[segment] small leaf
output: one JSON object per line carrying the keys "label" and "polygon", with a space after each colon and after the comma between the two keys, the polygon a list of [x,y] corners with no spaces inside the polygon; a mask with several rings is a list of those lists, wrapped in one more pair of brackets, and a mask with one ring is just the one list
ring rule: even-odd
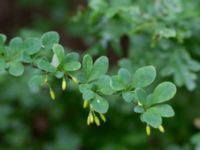
{"label": "small leaf", "polygon": [[46,49],[51,49],[52,48],[54,44],[58,43],[60,38],[57,32],[51,31],[50,32],[44,33],[41,38],[41,40],[43,44]]}
{"label": "small leaf", "polygon": [[113,91],[110,85],[110,77],[106,75],[104,75],[100,77],[95,84],[97,87],[96,86],[96,91],[101,93],[102,94],[106,95],[110,95],[114,92]]}
{"label": "small leaf", "polygon": [[5,43],[7,38],[6,35],[2,34],[0,34],[0,44],[1,44]]}
{"label": "small leaf", "polygon": [[62,45],[58,44],[54,44],[53,47],[53,51],[57,58],[60,65],[64,60],[64,49]]}
{"label": "small leaf", "polygon": [[144,109],[142,106],[135,106],[134,108],[134,112],[139,113],[144,113],[145,110]]}
{"label": "small leaf", "polygon": [[161,103],[167,101],[171,99],[175,96],[176,92],[176,87],[173,83],[169,82],[164,82],[160,84],[155,88],[155,89],[153,93],[153,102],[156,103]]}
{"label": "small leaf", "polygon": [[32,55],[39,51],[41,49],[42,45],[42,43],[39,39],[35,38],[29,38],[25,40],[23,44],[23,49],[28,53],[26,54]]}
{"label": "small leaf", "polygon": [[57,68],[60,64],[59,60],[56,54],[54,54],[52,59],[51,64],[53,67]]}
{"label": "small leaf", "polygon": [[139,88],[136,88],[135,93],[136,98],[141,104],[145,105],[147,103],[146,98],[147,97],[146,93],[143,89]]}
{"label": "small leaf", "polygon": [[148,124],[155,128],[158,128],[162,123],[162,119],[160,115],[149,109],[150,110],[148,110],[143,114],[142,115],[142,120]]}
{"label": "small leaf", "polygon": [[4,59],[0,58],[0,73],[5,71],[6,64]]}
{"label": "small leaf", "polygon": [[16,55],[20,53],[22,49],[23,41],[20,37],[16,37],[10,40],[12,41],[9,42],[9,46],[7,50],[7,55],[13,59],[12,57],[16,57],[19,55]]}
{"label": "small leaf", "polygon": [[96,94],[91,90],[91,86],[87,84],[83,84],[79,85],[79,88],[81,92],[83,95],[83,99],[90,100],[94,98]]}
{"label": "small leaf", "polygon": [[65,63],[71,62],[74,61],[79,61],[79,54],[75,52],[72,52],[68,53],[65,57]]}
{"label": "small leaf", "polygon": [[100,77],[100,76],[105,74],[106,72],[107,74],[109,64],[108,59],[107,57],[103,56],[102,56],[96,60],[93,67],[92,71],[90,75],[89,81],[95,80],[96,79]]}
{"label": "small leaf", "polygon": [[39,62],[37,64],[38,68],[40,68],[40,69],[48,72],[52,72],[52,73],[56,71],[56,68],[52,66],[49,62],[43,59],[39,60]]}
{"label": "small leaf", "polygon": [[109,105],[107,101],[107,99],[106,101],[103,97],[99,96],[96,96],[95,99],[92,100],[91,105],[94,109],[96,112],[104,114],[105,113],[108,111]]}
{"label": "small leaf", "polygon": [[85,55],[83,58],[83,60],[82,65],[84,74],[86,77],[87,78],[88,78],[92,70],[93,66],[93,61],[91,56],[89,55]]}
{"label": "small leaf", "polygon": [[114,75],[116,76],[112,76],[111,83],[110,83],[113,90],[118,91],[120,91],[124,89],[125,88],[123,84],[123,83],[118,75]]}
{"label": "small leaf", "polygon": [[21,49],[22,43],[23,45],[23,41],[20,37],[16,37],[12,39],[11,40],[9,43],[10,48],[13,49],[17,50]]}
{"label": "small leaf", "polygon": [[24,66],[19,62],[12,62],[9,67],[9,73],[14,76],[21,76],[24,72]]}
{"label": "small leaf", "polygon": [[64,66],[64,70],[67,71],[75,71],[80,69],[81,68],[81,64],[80,63],[76,61],[71,61],[73,62],[66,63]]}
{"label": "small leaf", "polygon": [[120,68],[118,72],[119,77],[121,82],[124,86],[124,87],[128,87],[130,85],[131,81],[131,76],[129,71],[128,70],[124,68]]}
{"label": "small leaf", "polygon": [[200,133],[195,134],[191,139],[191,142],[196,145],[199,145],[200,143]]}
{"label": "small leaf", "polygon": [[168,38],[175,37],[176,35],[176,31],[173,29],[167,28],[163,28],[162,30],[161,28],[159,32],[158,32],[161,37]]}
{"label": "small leaf", "polygon": [[129,103],[135,100],[135,92],[131,91],[127,91],[129,92],[123,92],[122,95],[123,99],[128,103]]}
{"label": "small leaf", "polygon": [[150,108],[151,111],[156,113],[163,117],[172,117],[176,114],[175,113],[173,109],[170,105],[165,104],[163,105],[158,105]]}
{"label": "small leaf", "polygon": [[43,83],[44,83],[45,77],[44,75],[37,75],[33,77],[32,77],[30,81],[29,82],[29,87],[34,91],[39,91],[39,90]]}
{"label": "small leaf", "polygon": [[136,71],[133,77],[133,86],[136,87],[145,87],[149,85],[154,81],[156,76],[156,72],[155,67],[151,66],[148,66],[140,68],[137,70]]}

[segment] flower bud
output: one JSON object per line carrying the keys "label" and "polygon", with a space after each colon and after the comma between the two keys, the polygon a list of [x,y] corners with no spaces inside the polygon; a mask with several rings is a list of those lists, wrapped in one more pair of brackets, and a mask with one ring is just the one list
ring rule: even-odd
{"label": "flower bud", "polygon": [[161,125],[160,124],[159,128],[158,128],[161,133],[164,133],[165,131],[164,127]]}
{"label": "flower bud", "polygon": [[55,97],[55,93],[52,89],[51,87],[50,90],[50,95],[52,100],[55,100],[56,96]]}
{"label": "flower bud", "polygon": [[67,87],[67,83],[65,79],[66,78],[63,78],[62,83],[62,90],[65,91]]}
{"label": "flower bud", "polygon": [[100,117],[103,122],[106,122],[106,117],[102,114],[100,112]]}
{"label": "flower bud", "polygon": [[45,76],[44,83],[44,85],[47,85],[48,83],[48,76]]}
{"label": "flower bud", "polygon": [[138,106],[142,106],[142,105],[138,100]]}
{"label": "flower bud", "polygon": [[88,114],[87,121],[87,125],[90,125],[91,121],[90,120],[90,116]]}
{"label": "flower bud", "polygon": [[146,133],[149,137],[151,134],[151,129],[149,125],[147,123],[146,128]]}
{"label": "flower bud", "polygon": [[74,82],[74,83],[79,84],[79,81],[76,77],[72,76],[71,77]]}
{"label": "flower bud", "polygon": [[95,118],[94,117],[96,125],[99,126],[100,126],[100,121],[98,117],[96,115]]}
{"label": "flower bud", "polygon": [[88,100],[84,100],[83,107],[84,109],[88,107],[89,103]]}

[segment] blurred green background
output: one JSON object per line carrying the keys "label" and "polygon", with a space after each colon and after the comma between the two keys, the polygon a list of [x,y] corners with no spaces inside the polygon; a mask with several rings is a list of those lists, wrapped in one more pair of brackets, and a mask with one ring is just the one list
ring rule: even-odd
{"label": "blurred green background", "polygon": [[19,78],[12,77],[6,74],[0,75],[0,150],[114,150],[199,150],[200,148],[200,137],[198,133],[200,129],[200,76],[199,72],[200,68],[200,9],[200,0],[189,1],[185,0],[156,0],[152,1],[138,0],[76,0],[72,1],[68,0],[0,0],[0,32],[5,34],[10,38],[17,36],[27,37],[34,35],[40,35],[47,31],[53,30],[58,32],[61,36],[61,43],[69,50],[79,52],[82,54],[89,53],[95,57],[102,55],[107,55],[110,60],[111,73],[116,72],[117,66],[123,66],[132,71],[139,67],[146,65],[155,65],[158,70],[158,76],[157,81],[170,80],[176,83],[178,87],[178,93],[171,103],[177,113],[174,118],[165,120],[164,125],[167,133],[162,134],[155,130],[150,137],[147,137],[145,131],[145,125],[141,123],[138,115],[134,113],[131,106],[125,103],[117,97],[111,97],[109,101],[111,105],[109,112],[106,114],[107,122],[99,127],[86,125],[86,120],[88,112],[82,108],[82,99],[80,93],[77,92],[76,87],[70,86],[67,92],[62,92],[60,89],[61,81],[53,81],[53,87],[55,88],[57,96],[57,101],[51,101],[49,97],[48,89],[43,89],[40,91],[35,90],[28,86],[29,81],[34,72],[27,68],[24,76]]}

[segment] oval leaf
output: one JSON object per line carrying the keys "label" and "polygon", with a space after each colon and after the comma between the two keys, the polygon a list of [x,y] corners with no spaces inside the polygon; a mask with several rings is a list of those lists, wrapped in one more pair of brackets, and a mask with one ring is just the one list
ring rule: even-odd
{"label": "oval leaf", "polygon": [[101,113],[106,113],[108,111],[109,105],[107,101],[107,99],[106,101],[103,97],[97,96],[96,97],[93,101],[92,99],[91,105],[94,109],[96,112]]}
{"label": "oval leaf", "polygon": [[108,58],[104,56],[103,56],[99,58],[95,61],[92,71],[93,72],[91,72],[89,81],[95,80],[96,79],[100,77],[100,76],[105,74],[108,70],[109,62],[108,63]]}
{"label": "oval leaf", "polygon": [[163,117],[172,117],[176,114],[175,113],[173,109],[170,105],[165,104],[163,105],[158,105],[150,108],[151,111],[156,113]]}
{"label": "oval leaf", "polygon": [[155,67],[151,66],[148,66],[140,68],[137,70],[136,71],[133,77],[133,87],[145,87],[149,85],[154,81],[156,76],[156,72]]}
{"label": "oval leaf", "polygon": [[176,92],[176,87],[173,83],[169,82],[164,82],[160,84],[156,87],[156,88],[153,93],[153,102],[156,103],[161,103],[169,100],[175,96]]}
{"label": "oval leaf", "polygon": [[39,51],[42,46],[42,42],[38,39],[36,38],[29,38],[25,40],[23,44],[23,48],[27,53],[27,54],[31,55],[34,54]]}
{"label": "oval leaf", "polygon": [[14,76],[21,76],[24,72],[24,66],[19,62],[13,62],[12,64],[11,62],[9,69],[9,73]]}
{"label": "oval leaf", "polygon": [[41,40],[43,44],[43,46],[47,49],[51,49],[52,48],[54,44],[58,43],[60,38],[57,32],[51,31],[50,32],[44,33],[41,38]]}
{"label": "oval leaf", "polygon": [[64,66],[64,70],[67,71],[75,71],[80,69],[81,68],[81,64],[80,63],[76,61],[71,61],[73,62],[66,63]]}

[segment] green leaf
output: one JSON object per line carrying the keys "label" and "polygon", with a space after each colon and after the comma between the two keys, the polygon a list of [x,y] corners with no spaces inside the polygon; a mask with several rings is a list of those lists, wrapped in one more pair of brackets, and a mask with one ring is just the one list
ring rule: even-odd
{"label": "green leaf", "polygon": [[12,41],[9,42],[9,46],[7,50],[7,54],[10,58],[14,56],[17,57],[17,53],[18,54],[21,52],[23,43],[22,39],[20,37],[16,37],[10,40]]}
{"label": "green leaf", "polygon": [[2,34],[0,34],[0,44],[1,44],[5,43],[7,38],[6,35]]}
{"label": "green leaf", "polygon": [[91,105],[94,109],[95,111],[99,113],[103,113],[103,114],[107,112],[109,107],[109,105],[107,101],[107,99],[106,101],[103,97],[99,96],[97,96],[92,100]]}
{"label": "green leaf", "polygon": [[30,55],[29,55],[25,52],[21,54],[21,56],[20,60],[23,62],[28,63],[32,63],[32,59]]}
{"label": "green leaf", "polygon": [[65,55],[63,46],[59,44],[54,44],[53,47],[53,51],[57,58],[60,65],[64,60],[64,55]]}
{"label": "green leaf", "polygon": [[96,90],[96,91],[101,93],[102,94],[106,95],[110,95],[114,92],[113,91],[110,85],[110,80],[111,80],[109,76],[105,75],[104,75],[100,77],[95,84],[97,89]]}
{"label": "green leaf", "polygon": [[5,60],[1,58],[0,59],[0,73],[5,71],[6,63],[5,65]]}
{"label": "green leaf", "polygon": [[123,99],[128,103],[129,103],[135,100],[135,92],[131,91],[127,91],[129,92],[123,92],[122,95]]}
{"label": "green leaf", "polygon": [[107,5],[107,2],[104,0],[90,0],[89,3],[89,7],[97,11],[100,11],[101,9],[101,11],[105,9]]}
{"label": "green leaf", "polygon": [[29,38],[25,40],[23,44],[23,49],[28,53],[26,54],[32,55],[36,53],[41,49],[42,45],[42,43],[39,39],[35,38]]}
{"label": "green leaf", "polygon": [[83,95],[83,99],[86,100],[90,100],[95,97],[96,94],[95,94],[91,89],[92,86],[87,84],[82,84],[80,85],[79,86],[80,91]]}
{"label": "green leaf", "polygon": [[142,115],[142,120],[148,124],[155,128],[158,128],[162,123],[162,119],[160,115],[150,109],[148,110],[143,114]]}
{"label": "green leaf", "polygon": [[67,63],[73,61],[79,61],[79,54],[75,52],[70,52],[72,53],[68,53],[65,58],[65,63]]}
{"label": "green leaf", "polygon": [[54,54],[51,62],[51,65],[56,68],[60,65],[60,60],[59,62],[58,58],[56,54]]}
{"label": "green leaf", "polygon": [[173,109],[170,105],[165,104],[163,105],[158,105],[150,108],[149,110],[151,110],[151,111],[156,113],[163,117],[172,117],[176,114],[175,113]]}
{"label": "green leaf", "polygon": [[111,84],[112,88],[116,91],[121,91],[119,90],[127,89],[130,85],[131,81],[131,77],[130,73],[127,69],[123,68],[120,68],[118,72],[118,75],[112,77]]}
{"label": "green leaf", "polygon": [[147,97],[145,90],[144,90],[140,88],[136,88],[135,93],[136,98],[141,104],[146,105],[147,101],[146,99]]}
{"label": "green leaf", "polygon": [[156,76],[156,72],[155,67],[151,66],[148,66],[140,68],[137,70],[136,71],[133,77],[133,87],[145,87],[149,85],[154,81]]}
{"label": "green leaf", "polygon": [[60,38],[57,32],[51,31],[50,32],[44,33],[41,38],[41,40],[43,44],[43,45],[46,49],[50,49],[54,46],[53,45],[58,43]]}
{"label": "green leaf", "polygon": [[84,74],[86,77],[87,78],[88,78],[92,70],[93,66],[93,61],[91,56],[89,55],[85,55],[83,58],[82,66]]}
{"label": "green leaf", "polygon": [[161,37],[168,38],[175,37],[176,35],[176,31],[174,29],[166,28],[162,28],[164,29],[160,29],[158,33]]}
{"label": "green leaf", "polygon": [[124,68],[120,68],[118,72],[119,77],[121,82],[124,86],[124,87],[128,87],[130,85],[131,81],[131,76],[129,71],[128,70]]}
{"label": "green leaf", "polygon": [[43,59],[39,60],[39,62],[37,64],[38,68],[45,71],[50,72],[52,73],[56,71],[56,68],[52,66],[49,62]]}
{"label": "green leaf", "polygon": [[98,78],[106,73],[107,73],[109,64],[108,59],[107,57],[103,56],[102,56],[96,60],[93,67],[92,71],[90,75],[89,81],[90,81],[94,80]]}
{"label": "green leaf", "polygon": [[134,112],[139,113],[144,113],[145,110],[144,109],[142,106],[135,106],[134,108]]}
{"label": "green leaf", "polygon": [[44,82],[45,78],[45,76],[43,75],[37,75],[33,77],[32,77],[29,82],[29,87],[34,91],[39,91],[40,88]]}
{"label": "green leaf", "polygon": [[16,37],[12,39],[11,40],[9,43],[9,45],[11,48],[16,50],[17,49],[21,49],[22,43],[23,45],[23,41],[20,37]]}
{"label": "green leaf", "polygon": [[111,83],[110,83],[113,90],[118,91],[120,91],[124,89],[125,88],[122,81],[121,82],[121,78],[117,75],[113,76],[112,75]]}
{"label": "green leaf", "polygon": [[176,92],[176,87],[173,83],[169,82],[164,82],[160,84],[155,88],[155,89],[153,93],[153,102],[156,103],[161,103],[167,101],[171,99],[175,96]]}
{"label": "green leaf", "polygon": [[21,76],[24,72],[24,66],[19,62],[12,62],[9,67],[9,73],[14,76]]}
{"label": "green leaf", "polygon": [[194,144],[199,145],[200,143],[200,133],[195,134],[191,139],[191,142]]}
{"label": "green leaf", "polygon": [[67,71],[75,71],[80,69],[81,68],[81,64],[80,63],[76,61],[71,61],[73,62],[66,63],[64,66],[64,70]]}

